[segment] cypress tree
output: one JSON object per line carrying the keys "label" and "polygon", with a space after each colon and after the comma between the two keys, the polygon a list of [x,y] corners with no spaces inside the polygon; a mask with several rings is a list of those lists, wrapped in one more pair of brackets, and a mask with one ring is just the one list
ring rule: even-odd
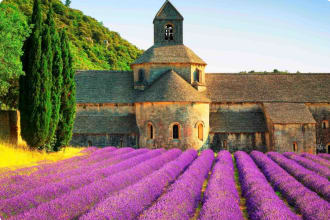
{"label": "cypress tree", "polygon": [[62,75],[63,65],[60,39],[56,29],[56,27],[53,16],[53,11],[51,3],[50,6],[47,17],[46,24],[49,28],[51,37],[52,49],[53,53],[51,73],[52,73],[52,86],[51,93],[52,109],[52,113],[49,130],[49,135],[48,139],[49,147],[52,148],[55,143],[55,132],[58,125],[59,119],[59,114],[61,102],[62,86],[63,80]]}
{"label": "cypress tree", "polygon": [[51,42],[49,28],[42,28],[42,17],[41,13],[40,0],[35,0],[33,9],[32,20],[33,28],[32,33],[24,45],[23,68],[26,74],[25,76],[20,78],[20,98],[19,109],[21,113],[21,134],[23,138],[31,148],[43,148],[47,142],[49,126],[51,115],[51,104],[50,93],[51,89],[50,68],[51,64],[49,59],[52,57],[51,48]]}
{"label": "cypress tree", "polygon": [[75,73],[73,69],[72,62],[72,57],[69,46],[69,42],[68,37],[64,29],[61,33],[61,43],[63,66],[63,83],[61,99],[60,118],[57,129],[56,134],[56,141],[55,150],[60,150],[60,148],[68,145],[72,137],[73,127],[76,109],[76,97],[75,99],[76,91],[76,87],[74,79],[74,75]]}

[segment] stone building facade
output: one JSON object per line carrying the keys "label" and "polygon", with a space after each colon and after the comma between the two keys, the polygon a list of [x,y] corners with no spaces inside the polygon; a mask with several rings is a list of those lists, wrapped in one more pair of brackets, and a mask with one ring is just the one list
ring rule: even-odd
{"label": "stone building facade", "polygon": [[130,146],[154,148],[171,148],[175,147],[183,149],[194,148],[211,148],[216,150],[227,149],[231,151],[240,150],[250,151],[254,149],[265,151],[279,151],[316,152],[316,146],[329,147],[330,93],[330,74],[205,74],[206,63],[190,49],[183,44],[183,17],[179,12],[170,2],[166,1],[154,18],[154,45],[143,53],[131,66],[133,72],[95,71],[81,71],[76,74],[78,107],[72,145],[99,145]]}
{"label": "stone building facade", "polygon": [[330,74],[241,74],[205,73],[206,63],[190,49],[183,44],[183,17],[170,2],[166,1],[154,19],[154,45],[143,53],[131,66],[132,70],[128,72],[110,71],[78,71],[76,75],[77,91],[77,112],[71,145],[122,146],[157,148],[171,148],[192,149],[211,148],[215,150],[227,149],[231,151],[242,150],[278,151],[315,152],[317,147],[330,151]]}

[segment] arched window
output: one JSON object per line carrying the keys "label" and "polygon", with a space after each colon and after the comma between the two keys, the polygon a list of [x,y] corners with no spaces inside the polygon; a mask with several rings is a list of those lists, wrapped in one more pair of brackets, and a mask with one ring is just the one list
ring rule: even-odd
{"label": "arched window", "polygon": [[329,126],[329,125],[327,120],[323,120],[322,123],[322,127],[323,129],[327,129]]}
{"label": "arched window", "polygon": [[168,23],[165,27],[165,40],[171,41],[174,40],[173,25],[169,24]]}
{"label": "arched window", "polygon": [[148,137],[148,139],[154,139],[154,128],[152,124],[150,122],[147,127],[148,131],[147,129]]}
{"label": "arched window", "polygon": [[138,82],[144,82],[145,80],[145,73],[143,69],[140,69],[138,73]]}
{"label": "arched window", "polygon": [[297,152],[298,150],[298,146],[296,142],[294,142],[293,145],[293,152]]}
{"label": "arched window", "polygon": [[174,125],[173,126],[173,132],[172,130],[173,134],[171,135],[173,135],[173,139],[179,139],[179,126],[180,125],[176,124]]}
{"label": "arched window", "polygon": [[198,139],[202,141],[203,139],[203,125],[201,122],[198,126]]}

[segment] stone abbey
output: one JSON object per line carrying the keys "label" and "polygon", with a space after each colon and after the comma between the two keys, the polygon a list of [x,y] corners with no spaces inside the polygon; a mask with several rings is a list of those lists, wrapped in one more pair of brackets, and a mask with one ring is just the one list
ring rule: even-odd
{"label": "stone abbey", "polygon": [[[127,72],[111,71],[78,71],[76,75],[77,91],[77,112],[72,141],[72,145],[119,146],[131,146],[153,148],[169,148],[192,149],[210,148],[217,150],[226,149],[231,151],[242,150],[249,151],[253,150],[287,152],[315,152],[319,145],[330,151],[330,74],[243,74],[205,73],[206,63],[190,49],[183,44],[183,17],[179,12],[170,2],[166,1],[154,18],[154,45],[144,52],[131,66],[132,71]],[[6,117],[3,111],[0,117]]]}

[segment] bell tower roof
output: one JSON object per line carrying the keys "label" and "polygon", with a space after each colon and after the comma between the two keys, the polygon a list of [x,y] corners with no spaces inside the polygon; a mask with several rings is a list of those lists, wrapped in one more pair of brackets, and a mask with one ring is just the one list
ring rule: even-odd
{"label": "bell tower roof", "polygon": [[166,0],[166,1],[160,9],[156,15],[154,19],[154,23],[155,21],[156,20],[179,20],[183,21],[184,19],[184,18],[180,13],[173,5],[170,1]]}

